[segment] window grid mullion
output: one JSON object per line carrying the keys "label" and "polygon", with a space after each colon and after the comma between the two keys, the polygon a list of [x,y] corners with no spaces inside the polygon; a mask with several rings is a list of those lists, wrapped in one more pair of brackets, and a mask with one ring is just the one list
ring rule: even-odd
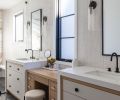
{"label": "window grid mullion", "polygon": [[76,14],[70,14],[68,15],[62,16],[60,17],[61,19],[67,17],[74,16]]}
{"label": "window grid mullion", "polygon": [[57,55],[58,53],[58,58],[57,56],[58,60],[63,61],[69,62],[73,61],[70,59],[66,59],[62,58],[61,53],[62,55],[62,39],[74,39],[75,37],[74,36],[70,37],[62,37],[62,32],[61,34],[62,26],[62,19],[65,18],[72,16],[75,16],[75,14],[70,14],[63,16],[61,16],[61,13],[60,8],[61,10],[60,6],[61,8],[60,4],[61,6],[60,0],[58,0],[58,33],[57,37],[58,35],[57,40],[59,42],[57,42],[59,46],[56,46],[60,48],[56,49],[57,51],[58,49],[57,53],[58,51]]}

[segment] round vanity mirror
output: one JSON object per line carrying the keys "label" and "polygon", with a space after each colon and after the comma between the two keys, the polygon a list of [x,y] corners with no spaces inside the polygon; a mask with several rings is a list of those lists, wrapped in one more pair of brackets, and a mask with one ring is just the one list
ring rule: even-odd
{"label": "round vanity mirror", "polygon": [[48,58],[51,56],[51,51],[50,50],[46,50],[44,54],[45,57]]}

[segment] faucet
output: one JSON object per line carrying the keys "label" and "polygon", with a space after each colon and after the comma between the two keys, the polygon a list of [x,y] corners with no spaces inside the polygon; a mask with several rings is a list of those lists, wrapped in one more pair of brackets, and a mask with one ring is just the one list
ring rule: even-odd
{"label": "faucet", "polygon": [[34,55],[33,57],[34,50],[30,49],[26,49],[24,50],[28,53],[30,51],[32,51],[32,57],[31,55],[30,59],[35,59]]}
{"label": "faucet", "polygon": [[114,55],[115,57],[116,55],[116,68],[115,72],[118,73],[120,73],[118,65],[118,57],[117,53],[113,52],[115,53],[112,53],[111,58],[111,62]]}

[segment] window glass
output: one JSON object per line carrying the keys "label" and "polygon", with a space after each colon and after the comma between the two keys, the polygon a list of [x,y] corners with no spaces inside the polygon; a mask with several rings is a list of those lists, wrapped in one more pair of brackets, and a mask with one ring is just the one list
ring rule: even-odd
{"label": "window glass", "polygon": [[67,39],[62,39],[61,42],[61,58],[64,59],[73,59],[74,57],[74,38],[71,38]]}
{"label": "window glass", "polygon": [[76,13],[75,12],[75,0],[60,0],[60,10],[61,16],[65,16],[68,15]]}
{"label": "window glass", "polygon": [[59,0],[58,7],[61,7],[57,9],[60,10],[57,12],[59,12],[58,16],[59,15],[57,19],[58,19],[57,22],[58,22],[57,25],[57,30],[56,34],[57,38],[56,53],[57,60],[66,61],[72,61],[73,58],[74,60],[75,52],[75,35],[76,37],[75,33],[76,35],[75,31],[76,33],[75,27],[76,27],[75,23],[76,24],[75,20],[76,16],[75,9],[75,4],[76,0]]}
{"label": "window glass", "polygon": [[65,17],[61,19],[61,37],[74,37],[75,35],[74,31],[75,33],[75,21],[74,16],[68,16],[70,17]]}

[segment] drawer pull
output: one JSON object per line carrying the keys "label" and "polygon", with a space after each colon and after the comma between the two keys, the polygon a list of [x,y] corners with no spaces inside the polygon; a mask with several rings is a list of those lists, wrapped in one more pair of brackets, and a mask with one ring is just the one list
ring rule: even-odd
{"label": "drawer pull", "polygon": [[29,78],[28,76],[28,80],[31,80],[30,76]]}
{"label": "drawer pull", "polygon": [[75,92],[79,92],[79,89],[77,88],[75,88]]}
{"label": "drawer pull", "polygon": [[9,67],[11,68],[13,66],[10,65]]}
{"label": "drawer pull", "polygon": [[52,90],[55,90],[55,87],[51,87]]}
{"label": "drawer pull", "polygon": [[10,73],[9,76],[12,76]]}
{"label": "drawer pull", "polygon": [[20,91],[17,91],[17,93],[20,93]]}
{"label": "drawer pull", "polygon": [[17,68],[18,71],[21,69]]}
{"label": "drawer pull", "polygon": [[10,84],[9,87],[12,87]]}
{"label": "drawer pull", "polygon": [[31,88],[31,86],[28,86],[28,88]]}
{"label": "drawer pull", "polygon": [[55,100],[53,97],[51,100]]}
{"label": "drawer pull", "polygon": [[18,77],[17,80],[20,80]]}

